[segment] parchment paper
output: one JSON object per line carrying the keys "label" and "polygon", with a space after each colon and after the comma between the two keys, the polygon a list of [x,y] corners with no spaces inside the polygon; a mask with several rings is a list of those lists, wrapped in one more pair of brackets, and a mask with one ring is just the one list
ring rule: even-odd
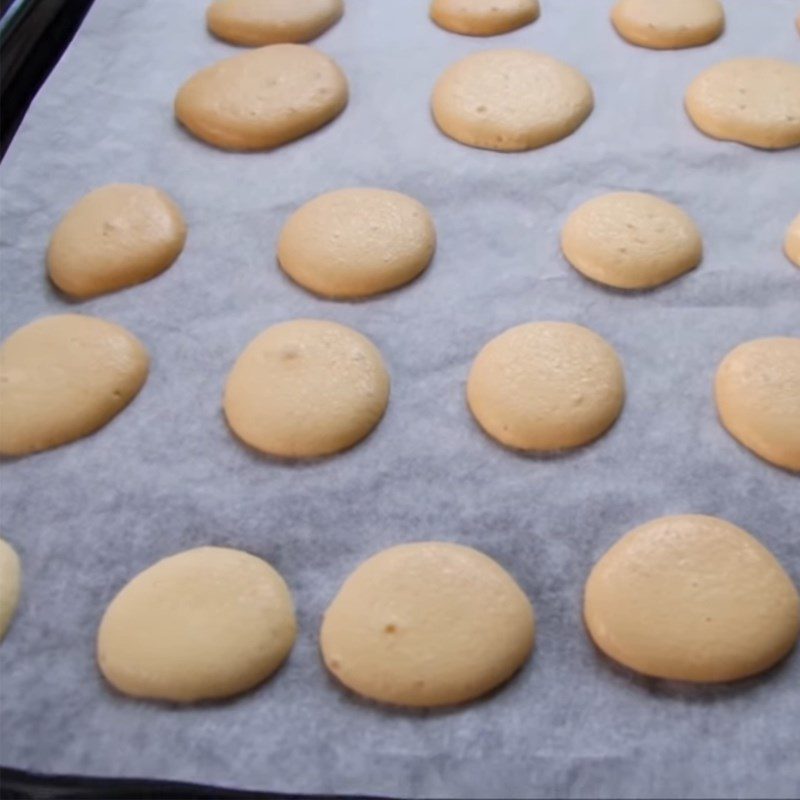
{"label": "parchment paper", "polygon": [[[426,19],[426,0],[349,0],[345,18],[316,43],[348,73],[352,96],[344,115],[317,134],[267,154],[228,154],[193,140],[172,121],[173,93],[193,71],[236,51],[205,33],[202,2],[194,0],[97,0],[81,31],[35,102],[2,167],[2,335],[43,314],[78,311],[121,322],[144,340],[153,356],[151,378],[132,405],[99,433],[67,447],[2,464],[2,531],[24,560],[24,592],[18,615],[0,650],[3,764],[40,771],[181,779],[255,789],[442,797],[792,797],[800,790],[800,655],[762,678],[715,688],[689,688],[636,678],[597,655],[582,629],[582,584],[593,562],[625,531],[656,516],[689,511],[720,515],[756,534],[800,581],[800,493],[798,479],[759,460],[736,443],[717,423],[712,398],[713,370],[729,348],[752,337],[800,334],[800,273],[780,252],[784,230],[800,208],[799,151],[764,152],[708,139],[692,127],[682,108],[682,94],[695,73],[721,59],[745,54],[800,58],[795,1],[729,0],[727,33],[711,46],[680,52],[650,52],[624,43],[609,26],[607,0],[545,0],[540,21],[510,35],[482,40],[445,33]],[[533,601],[539,620],[535,655],[514,681],[485,701],[438,713],[397,712],[356,700],[328,678],[316,651],[321,614],[344,578],[362,559],[391,544],[428,538],[449,539],[481,548],[509,568]],[[182,708],[128,700],[107,688],[94,665],[95,630],[106,605],[130,577],[165,555],[206,543],[238,547],[265,557],[283,573],[295,594],[301,632],[290,660],[271,682],[233,702]],[[382,350],[394,378],[389,412],[371,438],[344,455],[309,464],[276,463],[248,451],[229,434],[220,411],[224,379],[241,348],[268,324],[299,316],[335,319],[368,334]],[[626,367],[629,397],[617,426],[597,443],[568,456],[536,459],[510,453],[483,436],[465,408],[464,385],[471,360],[484,342],[513,324],[540,319],[569,319],[592,327],[617,347]],[[438,227],[439,249],[429,272],[408,288],[358,304],[323,302],[290,283],[274,264],[275,239],[289,212],[317,193],[355,184],[408,191],[431,209]],[[466,148],[440,135],[429,116],[429,94],[440,72],[457,58],[489,47],[541,49],[581,68],[596,89],[596,111],[573,137],[541,150],[511,156]],[[182,259],[160,278],[83,304],[66,302],[46,282],[43,259],[50,232],[62,213],[88,190],[111,181],[155,182],[180,201],[191,229]],[[652,190],[688,209],[704,233],[706,252],[701,268],[659,290],[631,295],[604,290],[580,277],[559,255],[558,234],[567,213],[588,197],[616,189]]]}

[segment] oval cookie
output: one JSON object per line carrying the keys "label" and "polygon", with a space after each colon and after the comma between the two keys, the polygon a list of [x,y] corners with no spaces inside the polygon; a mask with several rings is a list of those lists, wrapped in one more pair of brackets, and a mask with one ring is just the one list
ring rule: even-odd
{"label": "oval cookie", "polygon": [[181,87],[175,101],[175,113],[179,121],[198,138],[223,149],[249,151],[270,149],[311,133],[337,117],[348,103],[348,87],[346,77],[332,59],[308,46],[292,44],[280,44],[260,48],[219,62],[198,72]]}
{"label": "oval cookie", "polygon": [[423,542],[398,546],[383,551],[364,562],[349,576],[325,613],[320,636],[321,649],[326,666],[346,687],[372,700],[405,706],[431,707],[461,703],[479,697],[509,679],[527,659],[533,646],[535,620],[530,602],[511,576],[492,559],[474,549],[445,542]]}
{"label": "oval cookie", "polygon": [[734,141],[764,149],[780,149],[800,146],[800,64],[769,58],[739,58],[720,63],[705,70],[692,82],[687,91],[685,101],[687,111],[694,124],[704,133],[714,138]]}
{"label": "oval cookie", "polygon": [[121,692],[136,697],[182,702],[225,698],[245,691],[264,681],[278,669],[291,650],[297,632],[292,597],[282,577],[264,559],[230,548],[200,547],[164,559],[137,575],[121,590],[108,607],[100,624],[97,641],[97,660],[104,677]]}
{"label": "oval cookie", "polygon": [[320,457],[349,448],[367,436],[381,419],[388,404],[390,380],[379,351],[366,337],[348,327],[330,321],[301,319],[275,325],[265,330],[246,347],[229,374],[224,397],[224,409],[229,425],[238,437],[254,448],[270,455],[291,458]]}
{"label": "oval cookie", "polygon": [[562,231],[561,244],[565,257],[579,272],[600,283],[621,289],[642,289],[654,287],[669,281],[697,266],[702,258],[702,238],[692,219],[680,208],[653,195],[636,192],[618,192],[593,198],[580,206],[570,215]]}
{"label": "oval cookie", "polygon": [[722,361],[716,374],[715,395],[718,414],[723,425],[739,442],[769,462],[793,471],[800,471],[800,338],[778,337],[758,339],[746,342],[733,349]]}
{"label": "oval cookie", "polygon": [[490,36],[504,33],[517,29],[533,22],[538,18],[540,11],[538,0],[432,0],[429,13],[432,20],[441,27],[452,32],[475,36]]}
{"label": "oval cookie", "polygon": [[323,33],[340,19],[344,11],[344,0],[255,0],[214,0],[207,9],[206,19],[209,30],[217,37],[236,45],[259,46],[281,43],[300,43],[310,41]]}
{"label": "oval cookie", "polygon": [[296,282],[315,293],[332,298],[359,298],[394,289],[414,279],[428,266],[434,254],[436,235],[432,219],[424,206],[412,198],[394,191],[366,188],[353,188],[326,193],[307,203],[292,215],[281,232],[278,247],[278,259],[285,272]]}
{"label": "oval cookie", "polygon": [[432,112],[437,125],[448,136],[468,146],[503,151],[518,151],[538,148],[566,137],[581,125],[593,109],[593,95],[590,85],[580,72],[568,65],[544,54],[523,50],[490,50],[468,56],[446,70],[435,85],[432,101]]}
{"label": "oval cookie", "polygon": [[615,351],[602,337],[582,326],[561,322],[538,322],[513,327],[489,342],[476,357],[468,379],[467,397],[470,410],[486,433],[507,447],[527,451],[550,451],[577,447],[598,438],[615,422],[624,403],[625,385],[622,365]]}
{"label": "oval cookie", "polygon": [[596,645],[611,658],[640,673],[664,679],[700,682],[720,682],[740,679],[766,670],[786,656],[797,639],[800,622],[800,605],[794,584],[771,553],[752,536],[729,522],[709,516],[690,515],[659,518],[640,526],[621,538],[595,565],[586,584],[584,610],[586,626]]}
{"label": "oval cookie", "polygon": [[787,230],[784,242],[784,250],[787,256],[795,265],[800,266],[800,213],[792,222]]}
{"label": "oval cookie", "polygon": [[704,45],[718,38],[724,30],[725,20],[723,5],[717,0],[618,0],[612,9],[611,20],[618,33],[626,40],[638,46],[656,49],[677,49]]}
{"label": "oval cookie", "polygon": [[179,208],[165,193],[154,187],[132,184],[112,184],[92,191],[76,203],[64,216],[53,233],[48,250],[47,260],[50,278],[64,293],[77,298],[86,298],[113,291],[149,280],[167,269],[179,256],[185,244],[187,228]]}
{"label": "oval cookie", "polygon": [[141,342],[124,328],[101,319],[80,315],[66,314],[42,318],[19,329],[6,340],[0,349],[0,454],[18,456],[55,447],[88,435],[105,425],[134,398],[146,380],[150,357]]}
{"label": "oval cookie", "polygon": [[0,538],[0,642],[4,638],[15,614],[19,601],[21,582],[21,575],[20,560],[15,550],[4,540]]}

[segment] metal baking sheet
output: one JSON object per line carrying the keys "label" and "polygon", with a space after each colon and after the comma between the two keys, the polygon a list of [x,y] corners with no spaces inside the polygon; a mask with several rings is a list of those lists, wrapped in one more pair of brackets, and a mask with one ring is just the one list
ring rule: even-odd
{"label": "metal baking sheet", "polygon": [[[706,138],[691,126],[681,106],[691,77],[710,64],[741,54],[800,59],[794,0],[728,0],[725,36],[705,48],[658,53],[628,46],[609,27],[607,0],[544,0],[541,20],[512,34],[483,41],[446,33],[427,20],[425,0],[348,0],[346,16],[315,45],[338,60],[350,79],[351,99],[345,114],[324,130],[270,153],[223,153],[192,139],[172,120],[173,93],[193,71],[236,51],[206,34],[198,0],[98,0],[73,43],[34,103],[1,168],[2,336],[40,315],[72,311],[98,315],[130,327],[151,349],[152,374],[136,402],[99,433],[61,449],[1,464],[2,530],[24,559],[24,593],[18,616],[0,650],[0,759],[5,765],[39,771],[186,780],[253,789],[440,797],[791,797],[800,789],[800,655],[765,676],[729,686],[691,688],[634,677],[599,657],[582,631],[581,586],[594,560],[627,529],[656,516],[690,511],[720,515],[755,533],[800,580],[800,494],[797,477],[762,462],[735,443],[715,419],[711,391],[714,368],[729,349],[750,337],[800,334],[800,274],[780,252],[784,230],[800,208],[799,151],[765,152]],[[532,599],[539,619],[536,653],[515,680],[485,701],[439,712],[411,713],[359,701],[329,679],[317,654],[320,615],[345,576],[365,557],[393,543],[436,537],[478,546],[510,569]],[[232,702],[180,707],[128,700],[108,689],[94,665],[95,631],[106,604],[131,576],[167,554],[206,543],[239,547],[269,559],[294,590],[301,632],[289,662],[270,683]],[[270,323],[301,316],[334,319],[364,332],[382,349],[394,379],[388,414],[372,436],[347,454],[313,463],[281,464],[249,452],[228,433],[220,409],[225,376],[243,345]],[[504,450],[479,432],[465,407],[464,384],[472,358],[487,340],[513,324],[540,319],[572,320],[593,327],[616,347],[626,366],[629,397],[619,423],[598,443],[562,457],[530,458]],[[388,187],[412,194],[430,207],[438,226],[439,248],[429,272],[407,288],[361,303],[322,302],[289,282],[275,266],[275,239],[289,212],[319,192],[352,185]],[[466,149],[441,135],[429,117],[429,97],[436,78],[455,59],[490,47],[528,47],[552,54],[580,68],[595,87],[597,109],[575,136],[524,155]],[[191,227],[186,251],[173,269],[141,286],[81,303],[66,302],[46,281],[43,257],[51,230],[65,209],[88,190],[111,181],[155,182],[179,200]],[[558,232],[568,212],[586,198],[616,188],[654,191],[686,207],[704,232],[706,253],[699,269],[656,291],[632,294],[607,291],[582,279],[559,255]]]}

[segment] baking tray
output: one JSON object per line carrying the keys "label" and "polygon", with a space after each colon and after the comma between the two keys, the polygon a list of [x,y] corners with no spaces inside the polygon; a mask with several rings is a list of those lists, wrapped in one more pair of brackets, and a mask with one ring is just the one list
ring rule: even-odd
{"label": "baking tray", "polygon": [[[753,532],[800,579],[800,496],[796,477],[760,461],[730,438],[716,421],[710,389],[716,364],[735,344],[759,336],[800,334],[800,276],[780,252],[784,230],[800,206],[800,164],[797,151],[770,153],[708,139],[693,128],[682,109],[682,92],[701,68],[733,55],[800,56],[793,1],[728,0],[728,32],[709,47],[666,53],[632,48],[612,32],[606,0],[546,2],[536,24],[492,41],[455,36],[429,23],[424,0],[350,0],[345,18],[315,44],[338,60],[350,79],[351,101],[344,115],[318,133],[270,153],[230,155],[193,140],[172,120],[173,93],[191,72],[235,51],[203,30],[203,5],[191,0],[100,0],[32,106],[0,169],[2,204],[0,326],[3,336],[39,315],[77,310],[122,323],[144,340],[153,356],[150,378],[134,404],[96,435],[66,447],[0,465],[0,528],[21,553],[25,570],[23,599],[14,625],[0,648],[0,759],[7,767],[41,773],[184,781],[252,790],[427,797],[792,797],[799,787],[800,659],[795,655],[768,675],[729,686],[687,687],[633,676],[598,656],[581,627],[581,587],[593,562],[627,529],[661,514],[695,512],[720,515]],[[356,699],[328,677],[316,652],[320,616],[343,579],[362,559],[390,544],[435,537],[477,546],[511,570],[533,602],[539,619],[536,653],[516,678],[484,701],[435,713],[390,710]],[[239,547],[267,558],[288,579],[298,606],[300,633],[289,662],[268,684],[232,702],[182,708],[127,699],[108,690],[94,664],[95,630],[106,604],[130,577],[162,556],[203,543]],[[220,400],[226,374],[246,342],[272,322],[302,316],[334,319],[364,332],[382,349],[394,381],[388,414],[372,436],[347,454],[307,464],[277,463],[246,450],[225,429]],[[590,326],[612,342],[625,363],[629,396],[619,423],[594,445],[560,457],[535,459],[506,451],[481,434],[464,405],[464,385],[472,358],[487,340],[511,325],[538,319],[568,319]],[[320,301],[289,282],[274,264],[275,240],[289,212],[319,192],[350,185],[375,185],[412,193],[431,209],[439,232],[439,249],[428,273],[405,289],[357,304]],[[542,150],[513,155],[468,149],[439,134],[429,116],[429,94],[442,69],[466,54],[501,45],[543,50],[580,68],[595,87],[596,111],[574,136]],[[191,226],[187,248],[176,266],[148,284],[83,303],[67,303],[46,281],[42,259],[52,227],[70,204],[94,186],[117,180],[155,182],[178,199]],[[558,232],[568,212],[588,197],[616,188],[654,191],[688,209],[704,233],[706,249],[701,267],[658,291],[631,295],[605,290],[582,279],[559,255]]]}

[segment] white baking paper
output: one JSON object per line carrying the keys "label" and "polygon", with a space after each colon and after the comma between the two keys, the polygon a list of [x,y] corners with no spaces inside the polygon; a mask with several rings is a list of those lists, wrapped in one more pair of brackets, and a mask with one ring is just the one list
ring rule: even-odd
{"label": "white baking paper", "polygon": [[[722,516],[757,535],[800,581],[800,482],[737,445],[716,420],[711,385],[717,363],[738,342],[765,335],[800,335],[800,273],[780,251],[785,228],[800,209],[800,151],[766,152],[706,138],[691,125],[681,105],[684,90],[698,71],[725,58],[759,54],[800,60],[796,1],[728,0],[725,36],[707,47],[675,52],[648,51],[624,43],[609,25],[607,0],[544,0],[541,20],[517,32],[487,40],[446,33],[427,19],[426,0],[348,0],[346,16],[315,45],[338,60],[350,80],[351,102],[341,118],[314,135],[266,154],[226,154],[191,138],[172,119],[174,92],[193,71],[237,51],[206,34],[200,0],[97,0],[76,39],[38,96],[1,167],[2,336],[42,314],[91,313],[125,325],[146,343],[153,357],[150,379],[132,405],[96,435],[55,450],[1,464],[2,532],[23,557],[24,587],[19,613],[0,651],[1,763],[34,771],[175,779],[274,791],[364,793],[417,797],[794,797],[800,789],[800,654],[761,678],[727,686],[690,688],[636,677],[597,655],[581,623],[581,587],[592,564],[624,531],[659,515],[695,511]],[[390,710],[357,700],[328,677],[316,651],[321,614],[342,581],[360,561],[388,545],[432,537],[478,546],[509,569],[532,599],[539,619],[534,657],[509,685],[482,702],[431,714]],[[95,634],[103,609],[129,578],[162,557],[203,543],[239,547],[266,558],[285,576],[295,595],[301,632],[289,662],[269,683],[235,701],[182,708],[126,699],[107,688],[94,664]],[[220,410],[225,377],[242,347],[267,325],[295,317],[331,318],[362,331],[382,349],[393,378],[388,415],[369,439],[343,455],[308,464],[278,463],[258,456],[231,437]],[[625,364],[629,395],[619,423],[596,444],[562,457],[530,458],[505,450],[481,433],[465,408],[464,385],[472,358],[486,341],[513,324],[551,318],[588,325],[614,344]],[[355,184],[391,188],[418,197],[435,216],[440,246],[428,273],[407,288],[360,303],[323,302],[289,282],[275,265],[275,239],[289,212],[321,192]],[[467,149],[438,133],[428,113],[431,90],[442,69],[464,55],[494,47],[532,47],[582,69],[595,88],[596,110],[578,132],[560,143],[520,155]],[[65,209],[93,187],[116,181],[156,183],[178,199],[191,226],[187,247],[176,266],[142,286],[80,303],[65,301],[45,279],[44,257],[49,235]],[[575,273],[559,253],[559,230],[569,212],[589,197],[618,188],[653,191],[679,204],[695,218],[706,240],[700,268],[656,291],[631,294],[605,290]]]}

